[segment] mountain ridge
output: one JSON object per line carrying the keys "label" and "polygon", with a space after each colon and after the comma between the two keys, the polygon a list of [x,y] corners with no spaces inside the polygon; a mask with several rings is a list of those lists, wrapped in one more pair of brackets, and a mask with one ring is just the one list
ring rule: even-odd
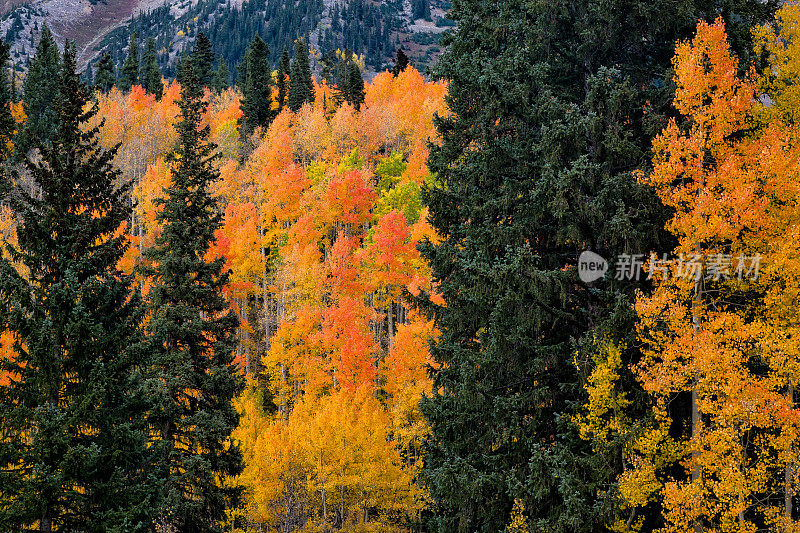
{"label": "mountain ridge", "polygon": [[162,0],[37,0],[33,1],[5,0],[0,5],[0,35],[12,45],[12,60],[19,70],[24,70],[24,59],[31,56],[43,23],[47,23],[61,47],[66,39],[75,40],[78,51],[78,61],[82,68],[98,54],[93,45],[115,28],[122,26],[140,11],[151,8]]}
{"label": "mountain ridge", "polygon": [[367,76],[390,66],[397,47],[403,47],[421,69],[430,64],[439,52],[438,38],[450,25],[444,14],[450,3],[445,0],[134,0],[4,0],[0,4],[0,37],[11,43],[11,59],[16,71],[22,73],[35,48],[43,24],[47,23],[61,46],[69,38],[77,43],[79,68],[92,67],[102,53],[109,52],[118,68],[124,59],[130,34],[136,30],[142,44],[149,37],[156,38],[160,65],[166,77],[173,77],[180,58],[200,30],[210,36],[217,56],[225,60],[234,73],[248,42],[256,35],[261,35],[271,48],[271,59],[275,64],[284,46],[292,51],[291,45],[298,37],[307,36],[312,47],[312,61],[317,71],[321,68],[318,60],[327,52],[337,49],[347,49],[363,57]]}

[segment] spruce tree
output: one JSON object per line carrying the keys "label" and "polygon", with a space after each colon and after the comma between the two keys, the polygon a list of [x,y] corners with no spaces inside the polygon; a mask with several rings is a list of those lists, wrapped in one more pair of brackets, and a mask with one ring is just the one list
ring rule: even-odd
{"label": "spruce tree", "polygon": [[288,51],[285,46],[278,65],[277,74],[278,104],[278,109],[281,110],[285,107],[289,83],[288,77],[291,71],[289,52]]}
{"label": "spruce tree", "polygon": [[248,45],[243,56],[241,60],[236,67],[237,75],[235,83],[238,88],[243,91],[245,87],[247,80],[247,69],[249,61],[250,46]]}
{"label": "spruce tree", "polygon": [[397,49],[397,50],[395,63],[393,67],[392,72],[393,76],[396,77],[409,66],[409,59],[401,47]]}
{"label": "spruce tree", "polygon": [[190,59],[193,65],[194,72],[201,87],[206,88],[213,88],[214,77],[214,55],[211,42],[202,31],[197,36]]}
{"label": "spruce tree", "polygon": [[11,102],[18,102],[17,74],[17,69],[16,64],[12,62],[11,69],[11,78],[10,82],[11,92]]}
{"label": "spruce tree", "polygon": [[42,30],[41,37],[30,65],[23,86],[22,106],[27,118],[21,130],[16,143],[17,152],[20,157],[24,157],[28,150],[39,141],[46,145],[54,135],[57,127],[57,122],[55,102],[59,93],[60,58],[58,48],[46,23]]}
{"label": "spruce tree", "polygon": [[412,18],[416,20],[416,19],[420,19],[431,20],[430,0],[412,0]]}
{"label": "spruce tree", "polygon": [[137,36],[135,30],[130,37],[127,56],[124,62],[120,73],[119,86],[120,90],[127,92],[131,90],[131,88],[139,83],[140,61],[139,56]]}
{"label": "spruce tree", "polygon": [[143,88],[149,93],[155,95],[158,100],[162,97],[164,88],[162,76],[158,63],[155,39],[151,37],[148,39],[142,63],[142,70],[140,77]]}
{"label": "spruce tree", "polygon": [[247,78],[244,85],[241,109],[243,114],[240,120],[243,136],[247,136],[253,132],[256,127],[267,127],[274,117],[274,112],[272,108],[272,77],[269,62],[269,49],[265,42],[257,35],[249,46],[249,52],[247,56],[248,63],[246,72]]}
{"label": "spruce tree", "polygon": [[365,87],[363,78],[358,64],[352,60],[348,61],[345,96],[345,99],[358,110],[365,99]]}
{"label": "spruce tree", "polygon": [[214,89],[217,93],[221,93],[230,87],[230,72],[227,63],[224,58],[220,58],[214,77]]}
{"label": "spruce tree", "polygon": [[25,160],[25,170],[34,186],[4,182],[1,196],[18,220],[17,244],[5,243],[6,253],[0,263],[0,298],[3,302],[0,324],[16,338],[12,357],[1,359],[0,371],[16,378],[0,384],[0,530],[89,531],[149,531],[152,499],[146,489],[146,437],[142,402],[137,378],[143,307],[131,277],[119,272],[117,265],[126,250],[126,236],[116,233],[131,212],[130,189],[112,165],[116,150],[106,151],[99,147],[98,128],[89,126],[98,110],[96,104],[87,111],[88,91],[75,70],[75,45],[66,45],[62,69],[55,80],[60,89],[54,103],[57,114],[57,129],[50,143],[37,144],[41,158]]}
{"label": "spruce tree", "polygon": [[299,110],[305,102],[313,102],[314,98],[314,87],[310,67],[308,46],[304,38],[299,38],[295,44],[295,55],[291,67],[289,87],[287,98],[289,107],[294,111]]}
{"label": "spruce tree", "polygon": [[10,149],[16,124],[11,111],[11,104],[13,100],[13,93],[11,85],[8,66],[10,57],[10,45],[0,40],[0,163],[7,160],[10,155]]}
{"label": "spruce tree", "polygon": [[319,60],[319,64],[321,65],[320,74],[321,79],[325,81],[331,87],[337,84],[338,81],[337,76],[337,71],[340,60],[338,51],[328,50],[322,56]]}
{"label": "spruce tree", "polygon": [[238,492],[220,481],[240,473],[242,460],[239,449],[228,440],[239,419],[231,401],[243,390],[243,379],[233,361],[237,318],[221,294],[228,278],[222,258],[206,261],[206,255],[222,220],[222,212],[210,188],[220,175],[215,166],[215,146],[208,141],[209,127],[199,125],[207,105],[203,100],[203,92],[190,63],[184,68],[180,104],[179,140],[170,160],[172,167],[172,184],[159,202],[163,207],[157,218],[164,228],[147,254],[154,266],[149,272],[153,285],[150,295],[149,349],[150,357],[145,389],[152,404],[148,418],[154,438],[151,447],[154,463],[152,472],[160,488],[160,516],[165,525],[180,531],[219,531],[218,524]]}
{"label": "spruce tree", "polygon": [[[431,531],[505,531],[515,499],[524,505],[529,531],[568,532],[606,532],[625,443],[612,443],[609,455],[595,453],[578,435],[571,418],[582,399],[582,377],[574,362],[590,361],[595,338],[625,345],[623,369],[637,360],[632,302],[636,288],[644,289],[643,281],[615,279],[616,256],[672,248],[658,245],[667,214],[652,192],[636,180],[632,171],[647,166],[652,136],[665,125],[665,115],[670,112],[671,60],[676,40],[692,35],[698,19],[725,16],[729,31],[746,43],[750,27],[767,20],[773,4],[756,1],[684,2],[679,10],[657,10],[647,1],[624,2],[499,0],[491,3],[454,0],[451,15],[457,26],[435,68],[436,76],[449,82],[447,102],[452,115],[436,118],[442,144],[432,146],[428,165],[436,181],[424,194],[433,227],[442,240],[422,247],[447,307],[420,302],[432,314],[441,333],[431,348],[436,365],[433,392],[420,403],[431,430],[424,456],[424,476],[433,501]],[[609,275],[588,285],[578,279],[576,265],[583,250],[591,250],[610,260]],[[641,530],[652,531],[659,526],[647,522]]]}
{"label": "spruce tree", "polygon": [[102,92],[109,92],[116,82],[116,76],[113,61],[110,54],[105,52],[97,64],[97,70],[95,78],[95,87]]}
{"label": "spruce tree", "polygon": [[87,65],[83,75],[82,80],[86,85],[89,88],[93,87],[94,82],[93,79],[93,73],[91,65]]}
{"label": "spruce tree", "polygon": [[176,80],[179,84],[183,84],[183,79],[185,70],[188,66],[191,58],[191,56],[188,50],[184,49],[180,56],[177,60],[176,71]]}

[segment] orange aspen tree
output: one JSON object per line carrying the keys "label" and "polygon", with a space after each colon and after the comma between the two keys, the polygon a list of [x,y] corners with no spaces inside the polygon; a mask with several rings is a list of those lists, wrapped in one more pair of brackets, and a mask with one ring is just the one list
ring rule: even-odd
{"label": "orange aspen tree", "polygon": [[[325,85],[319,88],[315,102],[293,113],[284,109],[261,135],[251,155],[231,177],[231,186],[220,193],[243,205],[252,202],[258,213],[257,230],[262,238],[259,252],[263,257],[264,332],[269,332],[260,376],[253,376],[248,393],[240,399],[241,425],[239,429],[247,464],[239,483],[246,489],[246,519],[260,527],[315,531],[338,528],[348,531],[404,531],[407,520],[415,520],[426,499],[417,482],[427,428],[418,407],[420,396],[430,388],[428,342],[435,334],[432,323],[406,306],[404,293],[430,292],[439,304],[428,268],[416,248],[423,238],[435,239],[418,196],[428,173],[426,140],[434,138],[433,112],[444,112],[444,85],[427,82],[411,69],[404,77],[383,76],[366,90],[375,110],[366,105],[359,111],[326,98]],[[235,232],[254,233],[232,219],[223,253],[236,271]]]}
{"label": "orange aspen tree", "polygon": [[[747,134],[755,123],[757,86],[751,75],[739,76],[737,59],[729,51],[722,21],[698,24],[696,38],[678,45],[674,59],[676,90],[675,106],[687,124],[681,128],[674,119],[654,141],[654,171],[640,178],[654,187],[664,203],[675,211],[667,227],[679,242],[667,269],[649,265],[656,286],[651,296],[641,295],[636,304],[644,356],[634,371],[654,404],[650,422],[634,431],[625,456],[627,468],[619,480],[621,496],[632,513],[615,525],[620,532],[646,527],[634,517],[636,508],[660,508],[662,532],[709,531],[756,531],[765,525],[791,531],[791,516],[786,516],[783,500],[787,487],[783,475],[796,447],[800,416],[787,392],[787,357],[794,356],[781,348],[776,324],[763,319],[765,279],[757,275],[760,263],[770,256],[771,222],[775,214],[769,191],[784,184],[774,171],[772,134]],[[614,404],[622,408],[625,397],[608,392],[614,385],[616,369],[611,358],[590,377],[590,399],[595,401],[595,415]],[[613,431],[630,430],[629,420],[608,417]],[[591,429],[591,410],[582,429]]]}
{"label": "orange aspen tree", "polygon": [[[754,29],[757,51],[768,58],[766,66],[760,80],[766,105],[759,105],[757,116],[763,128],[761,157],[770,173],[765,192],[771,200],[768,224],[770,248],[766,259],[763,278],[766,291],[763,320],[777,333],[775,337],[777,364],[783,367],[787,400],[796,408],[796,392],[800,383],[800,351],[795,340],[800,333],[800,315],[798,311],[800,300],[800,264],[797,259],[800,255],[800,229],[797,224],[800,214],[800,97],[800,7],[793,3],[787,3],[777,11],[775,23]],[[787,531],[797,531],[795,509],[797,504],[800,444],[795,436],[788,436],[785,448],[784,495],[783,516]]]}

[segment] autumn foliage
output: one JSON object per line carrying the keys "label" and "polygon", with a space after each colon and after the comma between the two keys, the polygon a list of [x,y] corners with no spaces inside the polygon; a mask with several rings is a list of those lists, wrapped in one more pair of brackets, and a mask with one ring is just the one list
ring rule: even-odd
{"label": "autumn foliage", "polygon": [[[222,177],[216,191],[226,213],[211,253],[224,258],[231,273],[227,294],[231,305],[241,319],[238,359],[251,384],[236,404],[243,421],[233,437],[242,443],[246,467],[238,482],[245,488],[245,507],[230,514],[236,524],[279,529],[291,528],[315,531],[334,527],[354,531],[401,531],[416,520],[426,498],[417,484],[425,426],[418,408],[419,397],[431,386],[424,368],[429,362],[428,341],[435,332],[431,322],[409,308],[407,293],[434,292],[429,271],[416,248],[420,239],[435,239],[418,196],[426,178],[427,140],[434,138],[433,113],[444,113],[445,85],[426,82],[416,70],[406,69],[399,77],[380,73],[367,88],[365,105],[357,112],[347,103],[335,108],[329,87],[317,86],[315,102],[294,113],[284,109],[264,132],[258,129],[249,141],[254,148],[248,158],[240,160],[239,95],[233,90],[211,95],[205,122],[224,157],[219,164]],[[155,200],[171,182],[171,166],[163,159],[175,143],[174,123],[180,87],[173,82],[159,101],[137,88],[126,94],[114,90],[99,97],[103,145],[121,144],[116,163],[134,184],[135,214],[126,228],[132,244],[123,262],[126,271],[136,272],[160,231]]]}
{"label": "autumn foliage", "polygon": [[[623,504],[612,527],[617,531],[707,532],[792,531],[800,526],[793,511],[798,484],[797,454],[800,443],[800,412],[795,401],[800,355],[796,347],[797,269],[796,227],[798,199],[798,130],[792,113],[796,112],[795,90],[787,80],[796,80],[796,68],[785,52],[800,44],[795,26],[800,14],[796,5],[780,9],[777,29],[762,27],[756,33],[771,63],[765,75],[742,70],[736,57],[730,52],[723,22],[699,23],[695,38],[678,44],[674,60],[676,91],[674,106],[680,114],[654,139],[654,170],[639,177],[655,189],[666,206],[675,210],[667,228],[678,241],[672,257],[693,258],[704,269],[691,276],[681,275],[679,261],[673,261],[667,271],[653,274],[655,288],[651,294],[641,294],[636,305],[639,338],[643,345],[643,358],[632,370],[652,403],[652,411],[645,421],[632,421],[623,414],[630,403],[620,384],[619,347],[603,346],[587,388],[590,400],[579,425],[584,435],[597,441],[617,437],[626,438],[625,469],[618,482]],[[659,521],[646,523],[654,511]]]}
{"label": "autumn foliage", "polygon": [[[463,453],[482,463],[491,478],[495,464],[486,458],[513,448],[521,476],[496,503],[507,532],[542,531],[547,520],[531,502],[592,499],[592,522],[604,521],[603,531],[681,533],[800,532],[800,6],[786,3],[773,23],[753,29],[756,63],[733,54],[724,19],[698,23],[692,38],[675,43],[671,117],[645,118],[660,132],[652,139],[652,163],[632,172],[658,209],[666,208],[666,250],[652,250],[642,282],[614,304],[625,311],[624,342],[612,333],[617,326],[578,338],[570,332],[539,368],[516,354],[562,334],[560,324],[520,335],[497,352],[497,369],[486,360],[436,364],[428,349],[449,327],[441,314],[467,302],[483,287],[466,284],[456,274],[437,275],[419,252],[449,243],[433,230],[423,195],[436,213],[434,189],[451,196],[437,208],[458,210],[464,196],[451,193],[455,178],[430,175],[429,143],[438,143],[435,116],[448,114],[445,83],[427,80],[412,67],[375,76],[358,108],[341,99],[337,88],[315,82],[313,99],[294,110],[273,106],[268,126],[242,128],[242,96],[237,89],[205,91],[201,125],[221,157],[209,161],[214,209],[225,214],[209,248],[191,256],[199,264],[224,262],[224,311],[237,314],[235,367],[247,378],[244,393],[232,401],[241,421],[223,448],[238,460],[237,444],[244,459],[244,472],[232,479],[210,478],[209,486],[242,492],[238,507],[226,509],[225,531],[392,532],[425,531],[427,515],[443,512],[437,490],[452,490],[451,511],[462,518],[459,486],[480,479],[449,443],[481,443]],[[146,302],[160,292],[153,284],[156,250],[172,227],[164,224],[164,203],[181,165],[173,157],[178,138],[181,86],[171,81],[159,98],[136,86],[95,93],[98,111],[87,126],[98,129],[98,144],[113,155],[119,181],[131,185],[130,211],[115,236],[124,235],[129,245],[117,266],[132,277]],[[505,404],[487,388],[468,388],[441,418],[463,414],[477,395],[496,419],[504,406],[522,405],[520,396],[531,393],[529,410],[508,408],[508,432],[487,415],[481,422],[492,438],[469,437],[469,426],[443,424],[437,436],[435,402],[419,402],[428,393],[433,397],[447,387],[430,377],[451,372],[453,381],[474,382],[483,371],[513,392]],[[527,173],[502,202],[516,206],[491,223],[503,231],[512,218],[526,216]],[[566,295],[596,289],[571,278],[570,259],[557,260],[562,308],[578,305]],[[18,335],[0,330],[0,367],[7,368],[26,347]],[[586,196],[582,208],[555,197],[534,208],[558,212],[559,221],[604,196]],[[0,206],[0,238],[17,242],[18,219],[5,204]],[[484,326],[472,329],[460,342],[481,345],[474,354],[486,354],[493,335]],[[539,388],[540,377],[568,365],[571,385]],[[525,275],[541,256],[522,254],[503,274]],[[0,373],[0,388],[11,386],[32,365]],[[490,196],[482,183],[467,225],[484,212],[484,195]],[[481,529],[468,521],[439,522],[440,531]],[[549,413],[545,434],[526,434],[540,413]],[[24,280],[26,267],[6,251],[10,271]],[[142,311],[143,326],[156,324],[158,310]],[[10,104],[15,123],[26,120],[21,104]],[[579,483],[550,473],[568,471],[587,477]],[[464,142],[469,157],[481,155],[480,142]],[[521,321],[533,299],[511,307]],[[191,200],[171,205],[178,220]],[[551,149],[584,150],[584,140]],[[517,143],[514,125],[499,137]],[[456,256],[470,238],[444,250]],[[438,291],[451,283],[450,306]],[[498,259],[500,246],[486,256],[486,265]],[[511,180],[497,169],[498,189]],[[550,468],[559,461],[571,462],[567,470]],[[501,119],[483,125],[501,131]],[[622,105],[627,127],[632,112]],[[525,233],[525,251],[535,238]]]}

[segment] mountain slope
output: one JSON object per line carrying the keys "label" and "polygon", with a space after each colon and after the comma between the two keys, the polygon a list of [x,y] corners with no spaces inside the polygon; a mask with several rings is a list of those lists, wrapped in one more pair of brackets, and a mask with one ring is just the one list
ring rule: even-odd
{"label": "mountain slope", "polygon": [[18,0],[4,0],[0,5],[0,35],[12,44],[12,59],[22,70],[25,66],[26,58],[33,50],[43,23],[47,22],[60,44],[66,39],[75,40],[79,51],[79,64],[84,65],[97,54],[95,48],[98,41],[112,29],[124,24],[142,9],[148,9],[160,0],[36,0],[32,2],[25,2]]}
{"label": "mountain slope", "polygon": [[18,71],[23,71],[45,21],[62,44],[65,39],[74,39],[77,43],[81,68],[94,63],[101,53],[108,51],[119,67],[124,59],[130,35],[135,30],[142,44],[149,36],[156,39],[160,65],[166,77],[173,77],[180,56],[190,46],[198,32],[203,31],[211,38],[216,56],[225,60],[234,72],[250,40],[258,33],[270,46],[272,62],[276,63],[284,46],[291,52],[293,40],[308,35],[313,57],[318,61],[327,51],[349,49],[364,57],[366,70],[374,72],[390,66],[392,57],[400,45],[407,51],[416,65],[423,68],[438,54],[439,35],[449,27],[443,15],[449,6],[447,0],[168,0],[40,0],[21,4],[18,0],[3,0],[0,4],[0,35],[12,43],[12,59]]}

